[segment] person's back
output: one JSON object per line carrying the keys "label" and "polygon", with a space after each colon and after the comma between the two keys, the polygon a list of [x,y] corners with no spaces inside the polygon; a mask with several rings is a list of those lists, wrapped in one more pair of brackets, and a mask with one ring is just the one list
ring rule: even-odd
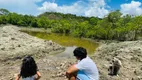
{"label": "person's back", "polygon": [[22,78],[22,80],[35,80],[35,76],[31,76],[31,77]]}
{"label": "person's back", "polygon": [[76,64],[76,66],[81,72],[85,72],[83,73],[85,74],[92,80],[99,80],[98,75],[99,77],[97,66],[96,68],[96,64],[91,60],[93,59],[90,59],[87,55],[87,57],[78,62],[78,64]]}
{"label": "person's back", "polygon": [[25,56],[22,62],[21,69],[20,73],[16,76],[16,80],[19,80],[21,76],[22,78],[22,80],[38,80],[41,76],[37,68],[37,66],[34,59],[30,56],[26,56],[26,58]]}

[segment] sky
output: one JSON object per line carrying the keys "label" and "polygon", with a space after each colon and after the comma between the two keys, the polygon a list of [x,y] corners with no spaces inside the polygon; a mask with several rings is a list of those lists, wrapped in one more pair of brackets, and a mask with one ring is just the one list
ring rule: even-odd
{"label": "sky", "polygon": [[0,0],[0,8],[3,8],[9,10],[11,12],[15,12],[21,14],[25,14],[32,15],[36,16],[44,12],[58,12],[66,14],[68,13],[77,15],[78,16],[82,16],[93,17],[91,16],[102,18],[107,15],[111,12],[116,10],[120,10],[120,12],[124,15],[128,14],[131,15],[142,15],[142,0]]}

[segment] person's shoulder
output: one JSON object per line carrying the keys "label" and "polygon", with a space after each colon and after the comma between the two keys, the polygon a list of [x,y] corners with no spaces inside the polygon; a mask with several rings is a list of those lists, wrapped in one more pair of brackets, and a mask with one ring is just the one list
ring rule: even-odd
{"label": "person's shoulder", "polygon": [[87,57],[82,59],[81,61],[85,61],[91,58],[88,57],[87,55]]}
{"label": "person's shoulder", "polygon": [[93,60],[88,56],[82,60],[80,61],[85,62],[89,62]]}
{"label": "person's shoulder", "polygon": [[88,56],[84,59],[89,60],[93,60]]}

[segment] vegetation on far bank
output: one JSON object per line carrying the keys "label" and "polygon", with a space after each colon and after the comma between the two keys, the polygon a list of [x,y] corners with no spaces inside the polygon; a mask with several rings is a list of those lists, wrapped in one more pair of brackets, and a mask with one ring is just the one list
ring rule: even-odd
{"label": "vegetation on far bank", "polygon": [[78,16],[71,14],[65,14],[53,12],[46,12],[37,16],[28,15],[24,15],[15,13],[12,13],[5,9],[0,9],[0,24],[10,24],[27,27],[27,26],[39,28],[43,28],[48,29],[46,28],[51,28],[52,32],[57,33],[71,34],[72,35],[76,37],[83,37],[96,39],[113,40],[136,40],[140,37],[138,36],[142,36],[142,15],[138,16],[134,16],[128,15],[122,16],[122,14],[119,10],[113,11],[103,18],[102,19],[95,17],[88,17]]}

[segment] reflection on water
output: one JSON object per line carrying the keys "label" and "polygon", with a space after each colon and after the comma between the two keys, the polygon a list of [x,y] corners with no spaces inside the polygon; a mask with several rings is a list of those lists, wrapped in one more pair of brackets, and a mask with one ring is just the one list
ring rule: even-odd
{"label": "reflection on water", "polygon": [[60,57],[65,57],[72,58],[73,57],[73,53],[74,49],[78,46],[73,46],[71,47],[66,47],[65,51],[59,54],[56,55]]}
{"label": "reflection on water", "polygon": [[98,46],[99,45],[92,40],[88,40],[79,38],[77,38],[67,35],[60,34],[50,33],[51,34],[47,33],[49,34],[42,32],[33,32],[29,31],[31,32],[26,31],[22,31],[25,32],[33,36],[34,36],[44,39],[48,40],[52,40],[52,41],[57,43],[61,45],[66,47],[66,50],[62,53],[57,55],[60,56],[66,56],[73,55],[73,50],[78,46],[79,46],[83,47],[87,49],[88,54],[91,54],[89,55],[93,54]]}

